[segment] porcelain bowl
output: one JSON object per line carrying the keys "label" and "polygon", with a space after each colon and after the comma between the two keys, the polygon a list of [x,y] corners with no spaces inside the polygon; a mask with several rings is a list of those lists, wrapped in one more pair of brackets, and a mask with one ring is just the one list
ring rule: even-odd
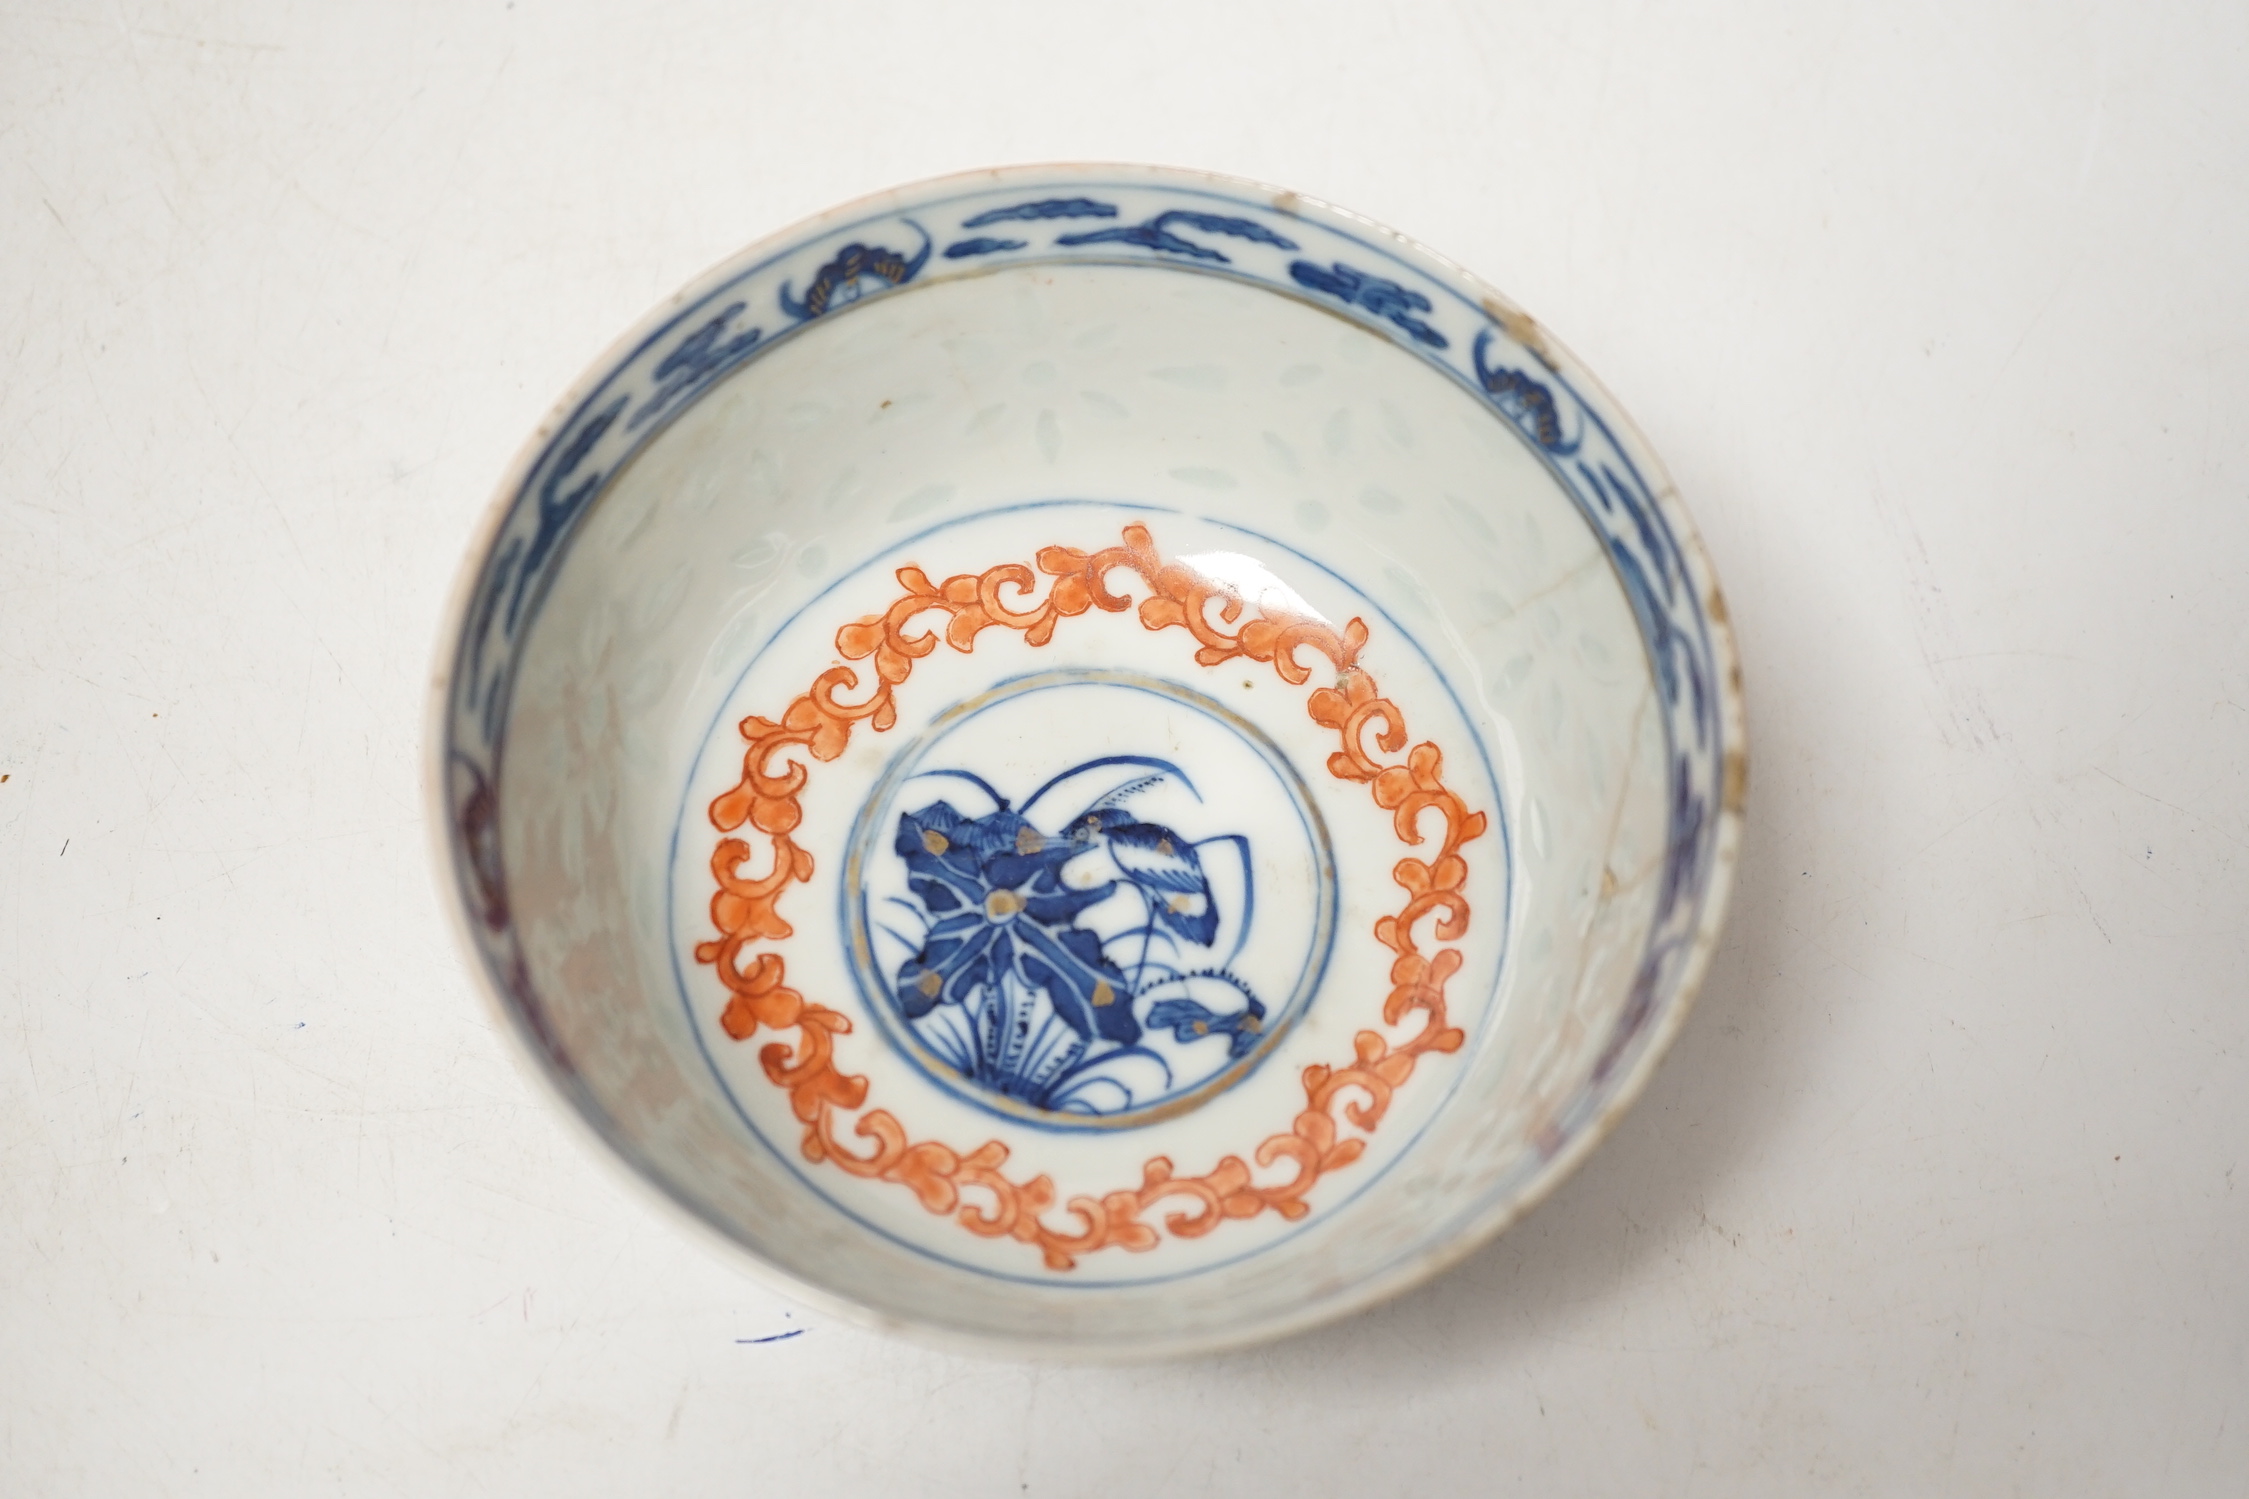
{"label": "porcelain bowl", "polygon": [[1712,949],[1734,863],[1745,762],[1736,658],[1710,566],[1658,463],[1611,400],[1532,320],[1448,262],[1351,214],[1261,185],[1168,169],[1002,169],[906,187],[834,211],[755,246],[682,292],[600,360],[507,475],[444,632],[432,741],[443,866],[476,967],[537,1071],[604,1151],[756,1270],[813,1305],[960,1347],[1063,1358],[1148,1358],[1243,1344],[1338,1316],[1421,1280],[1509,1223],[1574,1166],[1636,1093],[1678,1026]]}

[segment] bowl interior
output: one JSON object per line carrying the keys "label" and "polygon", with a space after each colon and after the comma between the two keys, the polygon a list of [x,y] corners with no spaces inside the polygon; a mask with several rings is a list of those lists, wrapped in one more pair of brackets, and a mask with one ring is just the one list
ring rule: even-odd
{"label": "bowl interior", "polygon": [[479,708],[492,753],[449,758],[467,901],[511,1007],[574,1106],[643,1177],[809,1296],[877,1318],[983,1345],[1122,1355],[1237,1342],[1328,1314],[1408,1281],[1507,1217],[1595,1132],[1692,969],[1721,850],[1679,811],[1683,792],[1717,821],[1723,746],[1682,746],[1667,620],[1568,470],[1595,435],[1559,372],[1488,340],[1473,385],[1429,350],[1466,344],[1399,302],[1258,280],[1124,241],[1103,259],[972,254],[932,275],[927,205],[870,233],[815,232],[775,297],[787,336],[753,324],[709,295],[637,351],[649,381],[586,446],[649,414],[613,467],[574,474],[552,444],[523,493],[571,504],[532,590],[486,584],[468,613],[513,618],[505,687]]}

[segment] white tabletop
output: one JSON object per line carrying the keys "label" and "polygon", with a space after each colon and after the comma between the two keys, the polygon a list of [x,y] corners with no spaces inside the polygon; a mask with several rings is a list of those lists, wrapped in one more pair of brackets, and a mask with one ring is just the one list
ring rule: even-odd
{"label": "white tabletop", "polygon": [[[2240,1494],[2249,1480],[2249,304],[2249,12],[2179,3],[1916,5],[789,4],[61,4],[0,11],[0,1493],[671,1495]],[[1671,464],[1730,595],[1752,698],[1751,833],[1729,933],[1699,1009],[1638,1110],[1555,1200],[1459,1271],[1376,1313],[1252,1355],[1135,1370],[1030,1368],[935,1355],[799,1311],[675,1234],[566,1135],[474,998],[431,879],[418,743],[439,608],[508,455],[612,336],[708,262],[811,211],[892,182],[1000,160],[1152,159],[1251,174],[1369,213],[1464,261],[1518,298],[1605,377]]]}

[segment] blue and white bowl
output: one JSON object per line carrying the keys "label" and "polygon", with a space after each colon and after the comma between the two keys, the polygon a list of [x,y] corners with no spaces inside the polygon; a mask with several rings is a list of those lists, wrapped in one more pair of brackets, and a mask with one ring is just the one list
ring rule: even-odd
{"label": "blue and white bowl", "polygon": [[991,170],[895,190],[783,232],[691,285],[601,359],[507,476],[447,624],[432,740],[443,857],[478,971],[540,1074],[616,1160],[808,1303],[962,1346],[1072,1357],[1156,1356],[1238,1345],[1336,1317],[1421,1280],[1509,1223],[1578,1163],[1644,1084],[1709,961],[1735,857],[1746,761],[1735,653],[1711,569],[1658,463],[1611,401],[1532,320],[1451,264],[1348,213],[1248,182],[1139,166]]}

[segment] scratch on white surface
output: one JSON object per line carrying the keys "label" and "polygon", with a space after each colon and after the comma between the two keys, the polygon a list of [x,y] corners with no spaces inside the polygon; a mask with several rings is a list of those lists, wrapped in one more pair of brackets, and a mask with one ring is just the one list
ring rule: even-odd
{"label": "scratch on white surface", "polygon": [[2019,793],[2010,791],[1992,798],[1914,850],[1909,862],[1917,861],[1941,843],[1980,819],[1996,807],[2015,798]]}
{"label": "scratch on white surface", "polygon": [[19,158],[23,167],[41,189],[40,200],[81,259],[112,296],[117,296],[118,290],[110,278],[107,269],[84,244],[52,200],[53,190],[30,160]]}
{"label": "scratch on white surface", "polygon": [[1941,662],[1965,660],[1969,654],[1959,650],[1951,603],[1939,582],[1925,541],[1907,509],[1891,504],[1884,485],[1877,476],[1870,491],[1875,508],[1900,546],[1914,615],[1914,628],[1927,677],[1944,699],[1952,729],[1964,739],[1968,748],[1995,748],[2003,737],[1978,686],[1959,684],[1941,668]]}
{"label": "scratch on white surface", "polygon": [[2249,842],[2231,834],[2223,826],[2187,808],[2129,784],[2102,767],[2094,766],[2094,772],[2126,791],[2187,818],[2200,830],[2211,831],[2237,846],[2249,847]]}
{"label": "scratch on white surface", "polygon": [[1997,389],[2030,337],[2073,281],[2087,258],[2087,252],[2080,250],[2046,293],[1985,385],[1981,399],[1987,402]]}

